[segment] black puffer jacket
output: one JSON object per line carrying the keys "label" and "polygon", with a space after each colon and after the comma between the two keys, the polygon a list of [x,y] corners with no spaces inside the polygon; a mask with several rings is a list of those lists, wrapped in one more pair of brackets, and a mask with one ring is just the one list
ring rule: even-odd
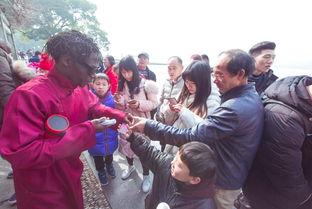
{"label": "black puffer jacket", "polygon": [[213,198],[214,190],[214,182],[203,181],[198,184],[192,185],[187,185],[184,183],[174,179],[171,175],[171,162],[175,156],[165,154],[158,150],[154,146],[150,146],[142,136],[132,134],[129,139],[131,143],[131,148],[140,159],[143,165],[151,170],[154,174],[154,178],[153,182],[152,191],[149,195],[146,202],[145,207],[147,209],[156,209],[157,205],[161,202],[165,202],[169,205],[171,209],[215,209],[215,206]]}
{"label": "black puffer jacket", "polygon": [[248,81],[250,83],[255,83],[255,86],[256,90],[260,96],[263,92],[264,92],[266,88],[272,84],[272,83],[278,79],[279,78],[275,75],[274,75],[272,70],[271,69],[267,72],[259,74],[261,75],[256,76],[252,74],[249,76]]}
{"label": "black puffer jacket", "polygon": [[312,121],[312,103],[306,88],[307,85],[312,85],[312,78],[307,76],[297,76],[295,77],[288,77],[277,81],[270,86],[265,92],[267,99],[265,102],[265,122],[263,139],[259,148],[256,159],[250,172],[244,188],[244,192],[251,204],[253,209],[296,209],[300,204],[305,202],[305,206],[299,207],[312,209],[311,193],[312,195],[312,137],[306,134],[311,133]]}
{"label": "black puffer jacket", "polygon": [[228,190],[236,190],[242,187],[255,156],[262,134],[264,113],[263,112],[263,106],[253,84],[248,84],[231,89],[222,95],[221,100],[221,105],[207,118],[194,127],[187,129],[180,129],[165,125],[158,122],[149,120],[146,124],[144,130],[145,134],[153,140],[157,140],[163,143],[179,146],[190,141],[199,141],[208,144],[214,151],[218,160],[217,187]]}

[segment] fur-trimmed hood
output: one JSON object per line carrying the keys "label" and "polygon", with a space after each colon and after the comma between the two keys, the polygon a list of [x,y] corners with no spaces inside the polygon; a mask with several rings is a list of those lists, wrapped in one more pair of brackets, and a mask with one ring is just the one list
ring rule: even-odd
{"label": "fur-trimmed hood", "polygon": [[156,94],[157,96],[158,92],[158,87],[155,81],[149,80],[144,80],[146,81],[140,83],[143,83],[144,87],[144,91],[145,90],[147,94]]}
{"label": "fur-trimmed hood", "polygon": [[16,60],[18,61],[14,61],[12,65],[12,73],[16,75],[18,79],[22,82],[26,82],[37,76],[35,70],[27,66],[25,62],[20,60]]}

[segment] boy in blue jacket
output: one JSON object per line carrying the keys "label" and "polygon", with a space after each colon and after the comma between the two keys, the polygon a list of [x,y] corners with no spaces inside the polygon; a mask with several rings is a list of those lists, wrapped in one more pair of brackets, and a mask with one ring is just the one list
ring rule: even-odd
{"label": "boy in blue jacket", "polygon": [[[108,179],[105,171],[113,178],[117,177],[116,176],[115,171],[112,163],[113,161],[113,152],[117,149],[118,145],[118,136],[117,131],[112,129],[108,128],[104,131],[96,134],[96,146],[88,150],[91,156],[93,156],[94,161],[96,169],[98,172],[99,179],[102,185],[108,185]],[[93,87],[92,92],[99,97],[99,102],[109,107],[115,108],[114,100],[110,90],[110,83],[109,79],[106,74],[102,73],[97,73],[93,82]],[[106,165],[106,171],[104,170]]]}

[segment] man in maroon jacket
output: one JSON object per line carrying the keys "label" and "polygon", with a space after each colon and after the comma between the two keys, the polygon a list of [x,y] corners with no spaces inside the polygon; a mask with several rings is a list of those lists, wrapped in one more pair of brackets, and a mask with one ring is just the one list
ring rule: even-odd
{"label": "man in maroon jacket", "polygon": [[[92,39],[77,31],[73,31],[62,32],[50,38],[46,45],[47,53],[52,56],[55,61],[55,67],[45,76],[40,76],[17,88],[8,101],[4,117],[4,123],[0,135],[0,154],[11,163],[14,173],[14,179],[17,201],[17,208],[22,209],[39,209],[43,208],[56,209],[83,209],[83,202],[80,178],[84,166],[79,159],[81,152],[95,146],[95,133],[103,130],[107,127],[100,124],[105,118],[103,116],[117,119],[117,123],[113,128],[117,127],[121,122],[128,122],[131,116],[123,112],[110,108],[98,103],[98,98],[90,92],[87,85],[93,78],[98,67],[101,56],[99,49]],[[48,133],[54,137],[47,137],[46,121],[50,116],[56,114],[68,119],[69,125],[68,129],[60,134]],[[88,118],[92,118],[91,122]]]}

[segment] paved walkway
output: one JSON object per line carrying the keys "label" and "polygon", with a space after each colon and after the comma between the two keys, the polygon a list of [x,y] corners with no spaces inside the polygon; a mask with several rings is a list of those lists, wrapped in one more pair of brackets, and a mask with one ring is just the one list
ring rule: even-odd
{"label": "paved walkway", "polygon": [[[102,205],[106,206],[103,208],[122,209],[144,209],[144,202],[146,194],[141,191],[142,177],[142,168],[138,159],[135,159],[134,163],[137,170],[131,174],[131,176],[125,181],[120,177],[123,170],[127,168],[127,163],[125,157],[121,156],[117,150],[114,154],[114,167],[116,171],[116,179],[109,179],[109,185],[101,187],[98,181],[97,173],[94,168],[93,158],[89,156],[88,152],[83,152],[86,162],[90,166],[89,171],[85,172],[82,178],[83,180],[82,184],[84,189],[84,196],[85,204],[85,209],[100,209]],[[0,209],[16,209],[15,205],[11,206],[8,202],[4,201],[10,197],[14,191],[12,179],[6,179],[7,174],[11,169],[9,163],[1,158],[0,161]],[[159,147],[158,143],[151,142],[157,147]],[[91,170],[93,171],[94,175],[89,172]],[[100,193],[104,191],[104,195]],[[150,174],[152,176],[151,171]]]}
{"label": "paved walkway", "polygon": [[11,167],[9,163],[0,157],[0,208],[3,209],[16,209],[16,207],[15,205],[11,206],[8,202],[4,201],[9,198],[14,192],[14,190],[13,179],[8,179],[6,178],[7,174],[11,169]]}

